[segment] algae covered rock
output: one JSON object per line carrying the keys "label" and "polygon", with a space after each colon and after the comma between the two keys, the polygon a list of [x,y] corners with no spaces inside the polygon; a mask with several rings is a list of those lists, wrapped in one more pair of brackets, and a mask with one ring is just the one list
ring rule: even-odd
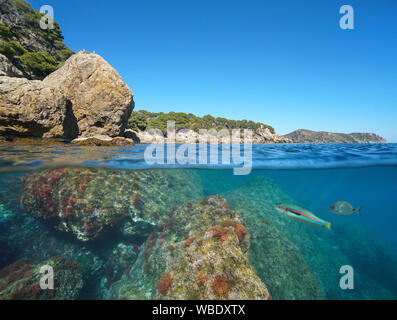
{"label": "algae covered rock", "polygon": [[79,138],[72,141],[71,143],[78,146],[88,146],[92,147],[111,146],[135,146],[135,144],[133,140],[127,138],[121,137],[111,138],[107,136],[93,136],[95,137],[85,138]]}
{"label": "algae covered rock", "polygon": [[[39,263],[34,263],[24,260],[20,260],[4,268],[0,272],[0,300],[70,300],[77,299],[83,286],[83,280],[79,265],[59,256],[55,256],[50,259]],[[44,274],[40,272],[41,267],[47,265],[52,266],[54,274],[54,290],[48,289],[42,290],[40,286],[40,280]]]}
{"label": "algae covered rock", "polygon": [[136,244],[131,244],[119,243],[112,251],[106,262],[103,274],[100,281],[100,291],[105,294],[110,287],[113,283],[118,281],[124,276],[129,274],[131,268],[137,259],[139,251],[139,246]]}
{"label": "algae covered rock", "polygon": [[[325,299],[323,287],[317,276],[316,270],[308,262],[306,252],[301,248],[312,247],[310,242],[311,236],[306,233],[312,231],[309,227],[287,219],[275,212],[274,206],[281,203],[293,203],[274,181],[265,177],[252,179],[239,188],[226,192],[224,195],[239,213],[251,235],[250,260],[259,276],[266,285],[274,299]],[[317,253],[311,252],[312,256],[321,253],[321,247]]]}
{"label": "algae covered rock", "polygon": [[197,200],[202,197],[201,187],[199,177],[191,171],[175,170],[165,170],[117,171],[100,169],[76,168],[59,168],[35,172],[22,179],[22,184],[20,201],[22,208],[31,215],[55,230],[67,233],[82,241],[94,240],[113,232],[126,239],[135,240],[145,238],[154,230],[168,220],[168,215],[174,206],[181,205],[192,199]]}
{"label": "algae covered rock", "polygon": [[124,275],[121,280],[112,284],[108,293],[108,298],[117,299],[260,299],[270,299],[267,288],[256,274],[248,259],[249,241],[249,235],[239,216],[234,212],[224,198],[217,196],[204,199],[198,203],[189,203],[174,210],[172,215],[160,232],[152,233],[141,248],[137,259],[128,275]]}

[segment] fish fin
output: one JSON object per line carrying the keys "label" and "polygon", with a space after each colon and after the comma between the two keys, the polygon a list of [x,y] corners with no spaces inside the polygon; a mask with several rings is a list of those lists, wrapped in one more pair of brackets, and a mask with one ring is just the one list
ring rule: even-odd
{"label": "fish fin", "polygon": [[325,229],[330,230],[331,230],[331,223],[330,222],[326,222],[324,226]]}
{"label": "fish fin", "polygon": [[354,212],[358,214],[360,217],[361,215],[361,211],[362,207],[360,205],[360,207],[355,209]]}

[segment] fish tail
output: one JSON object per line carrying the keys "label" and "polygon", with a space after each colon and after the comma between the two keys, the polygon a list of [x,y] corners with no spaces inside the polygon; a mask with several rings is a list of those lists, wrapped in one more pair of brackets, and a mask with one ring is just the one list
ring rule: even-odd
{"label": "fish tail", "polygon": [[358,214],[360,217],[361,215],[361,211],[362,207],[360,205],[360,207],[355,209],[354,212]]}
{"label": "fish tail", "polygon": [[329,222],[325,222],[324,227],[325,229],[330,230],[331,230],[331,223]]}

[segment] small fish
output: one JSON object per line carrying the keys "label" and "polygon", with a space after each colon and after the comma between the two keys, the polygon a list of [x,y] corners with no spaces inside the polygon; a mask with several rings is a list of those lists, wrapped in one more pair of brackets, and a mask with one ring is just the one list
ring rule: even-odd
{"label": "small fish", "polygon": [[354,213],[356,213],[361,216],[360,209],[361,211],[361,207],[357,208],[354,208],[350,203],[343,201],[337,201],[329,207],[329,211],[339,215],[350,215]]}
{"label": "small fish", "polygon": [[307,210],[299,207],[295,205],[281,205],[275,207],[277,211],[285,215],[290,218],[305,224],[311,225],[324,228],[330,230],[331,230],[331,223],[323,220]]}

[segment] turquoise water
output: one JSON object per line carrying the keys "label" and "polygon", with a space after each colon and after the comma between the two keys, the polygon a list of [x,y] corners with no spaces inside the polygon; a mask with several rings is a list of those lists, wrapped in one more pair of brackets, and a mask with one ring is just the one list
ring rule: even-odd
{"label": "turquoise water", "polygon": [[[266,286],[273,299],[397,299],[397,211],[395,203],[397,191],[397,144],[363,145],[253,145],[253,168],[249,175],[233,176],[233,165],[191,163],[186,165],[146,164],[144,158],[145,146],[117,148],[77,148],[68,146],[42,147],[0,145],[0,264],[0,299],[19,299],[42,298],[41,294],[27,294],[16,283],[32,276],[20,272],[21,265],[12,265],[17,261],[26,260],[24,271],[46,261],[64,261],[53,257],[62,257],[68,261],[68,271],[74,263],[79,266],[79,278],[69,278],[64,282],[75,283],[73,287],[63,286],[61,279],[56,299],[99,299],[122,298],[113,292],[124,292],[130,278],[142,280],[141,287],[131,296],[147,299],[159,297],[153,292],[162,271],[155,271],[156,250],[146,262],[151,262],[151,271],[138,273],[133,267],[139,264],[140,253],[148,244],[151,234],[164,222],[175,208],[191,202],[198,203],[207,196],[218,195],[224,197],[240,217],[250,236],[249,261],[259,278]],[[305,225],[281,215],[273,207],[283,203],[297,205],[332,223],[332,230]],[[336,201],[347,201],[355,207],[362,207],[361,215],[340,216],[328,211],[329,206]],[[354,271],[354,290],[340,289],[340,267],[350,265]],[[127,219],[119,225],[112,220],[110,224],[106,217],[115,218],[118,213]],[[106,233],[101,224],[113,226]],[[143,221],[136,223],[135,214]],[[133,226],[126,225],[132,218]]]}

